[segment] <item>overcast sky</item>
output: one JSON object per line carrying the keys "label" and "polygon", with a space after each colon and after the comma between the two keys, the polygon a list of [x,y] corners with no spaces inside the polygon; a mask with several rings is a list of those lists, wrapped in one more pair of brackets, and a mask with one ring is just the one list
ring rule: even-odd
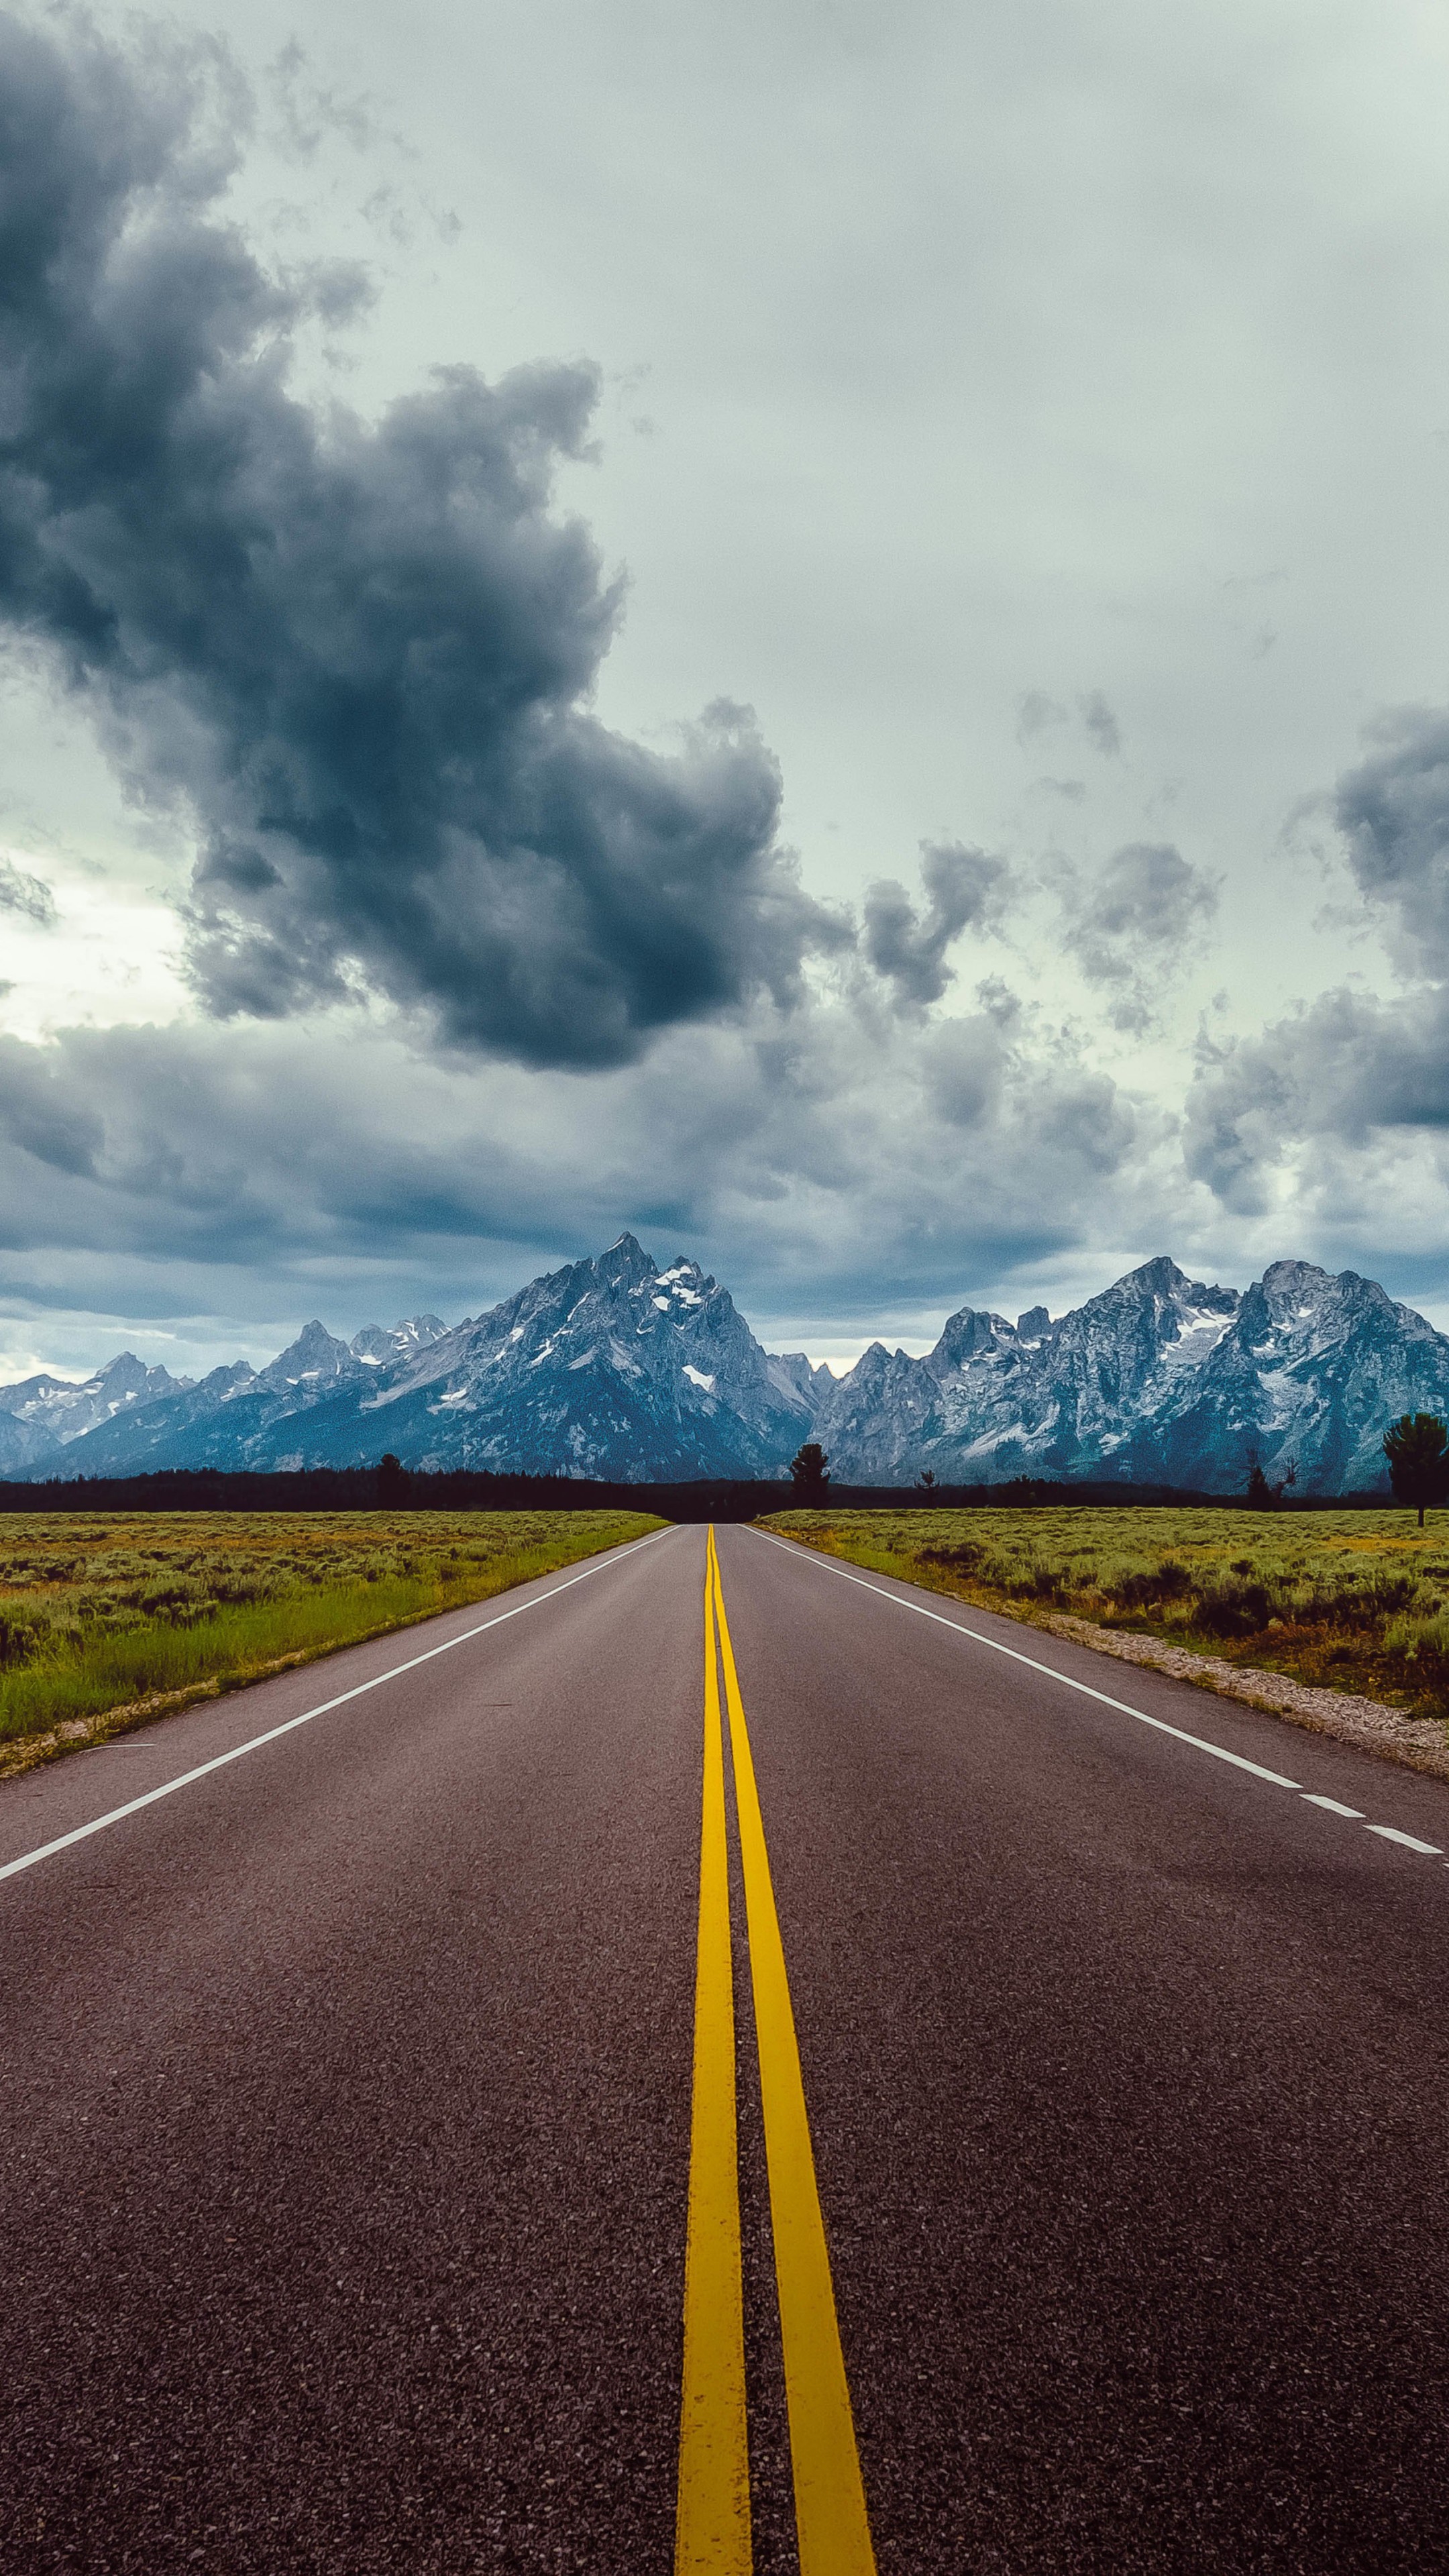
{"label": "overcast sky", "polygon": [[1443,1139],[1449,1112],[1449,621],[1443,565],[1449,441],[1449,19],[1405,0],[1222,0],[1168,12],[1122,0],[840,0],[419,0],[397,9],[253,0],[240,35],[197,0],[173,19],[0,17],[0,1369],[85,1368],[125,1344],[176,1367],[271,1353],[312,1312],[339,1330],[429,1306],[451,1321],[632,1226],[658,1255],[696,1253],[770,1343],[844,1360],[876,1334],[920,1349],[961,1303],[1062,1309],[1156,1252],[1235,1285],[1288,1254],[1363,1270],[1449,1326]]}

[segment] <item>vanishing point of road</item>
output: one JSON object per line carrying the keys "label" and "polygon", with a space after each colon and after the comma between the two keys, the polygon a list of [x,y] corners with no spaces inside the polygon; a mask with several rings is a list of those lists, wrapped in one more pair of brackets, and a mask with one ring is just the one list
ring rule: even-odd
{"label": "vanishing point of road", "polygon": [[1102,2574],[1333,2576],[1449,2568],[1449,1788],[1148,1672],[742,1528],[680,1528],[21,1777],[0,1790],[0,2568],[104,2576],[404,2576],[580,2570],[599,2576]]}

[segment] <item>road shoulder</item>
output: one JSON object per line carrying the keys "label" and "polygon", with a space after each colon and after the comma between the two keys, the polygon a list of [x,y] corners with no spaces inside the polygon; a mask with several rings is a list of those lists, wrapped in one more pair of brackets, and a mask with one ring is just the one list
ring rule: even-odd
{"label": "road shoulder", "polygon": [[[1449,1727],[1441,1720],[1415,1718],[1384,1703],[1299,1681],[1283,1673],[1239,1665],[1130,1630],[1111,1629],[1069,1613],[1040,1608],[1029,1611],[998,1601],[976,1602],[968,1591],[913,1583],[910,1576],[897,1573],[889,1578],[932,1597],[955,1601],[967,1609],[982,1609],[1023,1628],[1046,1632],[1109,1657],[1188,1682],[1312,1732],[1333,1738],[1384,1760],[1449,1781]],[[845,1546],[822,1547],[797,1532],[772,1531],[811,1553],[848,1563],[856,1561]],[[872,1573],[881,1571],[874,1559],[861,1558]]]}

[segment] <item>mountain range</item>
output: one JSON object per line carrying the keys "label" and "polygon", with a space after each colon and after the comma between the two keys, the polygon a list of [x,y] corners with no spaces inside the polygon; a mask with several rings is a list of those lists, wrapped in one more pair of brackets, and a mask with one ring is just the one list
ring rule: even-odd
{"label": "mountain range", "polygon": [[414,1469],[512,1470],[635,1481],[780,1475],[803,1440],[819,1440],[838,1482],[902,1486],[929,1469],[940,1483],[994,1483],[1029,1474],[1239,1491],[1252,1448],[1272,1478],[1294,1469],[1299,1492],[1328,1494],[1383,1485],[1382,1429],[1405,1410],[1449,1414],[1449,1339],[1369,1279],[1281,1260],[1244,1292],[1193,1281],[1163,1256],[1056,1320],[1038,1306],[1015,1320],[963,1306],[924,1358],[875,1343],[842,1379],[800,1354],[766,1353],[721,1285],[682,1254],[663,1269],[627,1232],[607,1252],[540,1277],[491,1311],[450,1328],[430,1313],[341,1341],[315,1320],[264,1370],[237,1361],[193,1383],[123,1352],[81,1385],[45,1373],[0,1389],[0,1477],[120,1477],[166,1469],[273,1470],[372,1464],[386,1451]]}

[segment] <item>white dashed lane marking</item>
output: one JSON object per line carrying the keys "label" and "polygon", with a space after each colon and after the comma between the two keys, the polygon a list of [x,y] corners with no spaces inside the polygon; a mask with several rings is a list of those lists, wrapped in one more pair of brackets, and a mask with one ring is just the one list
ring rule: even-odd
{"label": "white dashed lane marking", "polygon": [[1178,1728],[964,1624],[847,1569],[836,1560],[797,1542],[785,1540],[769,1532],[757,1530],[751,1533],[895,1604],[1060,1684],[1064,1687],[1272,1785],[1298,1794],[1304,1801],[1347,1821],[1364,1822],[1366,1831],[1407,1850],[1425,1856],[1443,1857],[1442,1848],[1394,1827],[1367,1823],[1363,1813],[1327,1795],[1303,1791],[1295,1782],[1227,1748]]}

